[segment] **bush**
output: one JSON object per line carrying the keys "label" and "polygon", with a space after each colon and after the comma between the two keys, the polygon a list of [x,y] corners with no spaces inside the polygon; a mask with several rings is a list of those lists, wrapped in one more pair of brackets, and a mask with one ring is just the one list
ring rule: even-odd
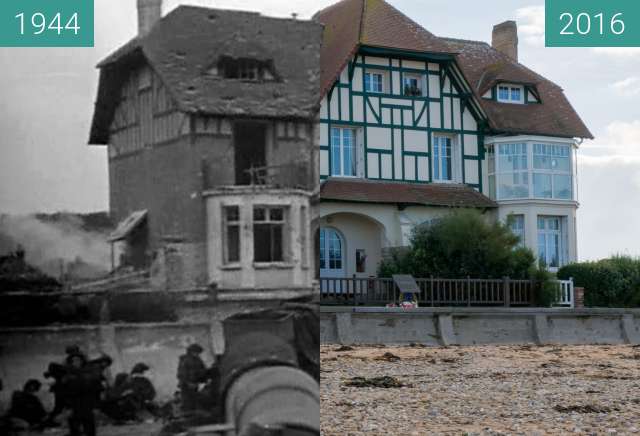
{"label": "bush", "polygon": [[507,276],[514,279],[528,279],[535,269],[535,256],[529,249],[518,246],[519,240],[506,225],[499,222],[490,222],[476,210],[459,209],[444,217],[416,227],[411,238],[411,245],[408,249],[395,251],[379,265],[378,276],[388,277],[396,273],[411,274],[417,277],[427,277],[431,276],[447,278],[501,278]]}
{"label": "bush", "polygon": [[626,256],[614,256],[614,257],[597,261],[570,264],[560,268],[557,274],[559,279],[566,279],[573,278],[575,286],[585,287],[585,305],[591,307],[640,307],[640,259],[636,259]]}

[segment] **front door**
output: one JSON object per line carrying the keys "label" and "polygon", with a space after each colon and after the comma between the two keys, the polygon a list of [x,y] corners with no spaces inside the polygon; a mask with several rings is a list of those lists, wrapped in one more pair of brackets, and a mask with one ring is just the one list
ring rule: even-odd
{"label": "front door", "polygon": [[[344,242],[341,236],[336,230],[329,228],[320,228],[320,241],[319,245],[320,257],[320,278],[341,278],[345,277],[345,264],[344,260],[345,254]],[[323,292],[340,292],[341,286],[340,281],[320,280],[323,284],[322,289]]]}

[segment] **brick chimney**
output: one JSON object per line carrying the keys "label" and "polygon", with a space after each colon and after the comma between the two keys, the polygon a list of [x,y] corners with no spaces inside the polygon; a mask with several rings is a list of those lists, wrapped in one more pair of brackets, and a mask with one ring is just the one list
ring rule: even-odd
{"label": "brick chimney", "polygon": [[492,47],[506,55],[517,62],[518,60],[518,44],[517,25],[515,21],[505,21],[505,22],[498,24],[493,27],[492,38]]}
{"label": "brick chimney", "polygon": [[151,29],[162,17],[162,4],[163,0],[137,0],[138,16],[138,35],[141,36],[148,34]]}

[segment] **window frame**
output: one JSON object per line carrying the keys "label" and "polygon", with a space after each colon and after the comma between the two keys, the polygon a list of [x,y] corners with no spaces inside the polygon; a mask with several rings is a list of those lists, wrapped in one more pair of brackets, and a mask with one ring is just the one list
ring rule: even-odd
{"label": "window frame", "polygon": [[[507,218],[507,224],[509,228],[513,234],[519,237],[518,247],[526,247],[526,218],[524,214],[517,213],[519,214],[510,214]],[[519,224],[519,227],[514,226],[515,224]]]}
{"label": "window frame", "polygon": [[[357,134],[356,129],[350,127],[336,126],[331,126],[329,130],[329,147],[330,151],[329,166],[329,176],[334,177],[353,178],[358,177],[358,163],[357,140]],[[351,154],[353,174],[347,174],[345,170],[345,134],[344,136],[345,131],[351,132]],[[339,151],[339,164],[340,170],[339,174],[334,172],[334,162],[336,147]],[[336,146],[334,143],[334,130],[338,130],[339,132],[340,143]]]}
{"label": "window frame", "polygon": [[[566,225],[567,217],[563,216],[541,215],[536,216],[536,232],[537,238],[536,251],[538,263],[543,260],[547,269],[554,271],[566,264],[567,260],[566,251]],[[555,247],[557,255],[557,265],[550,265],[549,260],[549,237],[557,237],[557,243]],[[552,229],[547,225],[553,220],[557,220],[557,229]],[[544,260],[541,251],[541,237],[544,237]],[[543,228],[539,227],[541,222],[543,223]]]}
{"label": "window frame", "polygon": [[[290,258],[290,252],[288,240],[288,235],[289,231],[287,227],[290,220],[290,206],[281,204],[253,204],[252,209],[251,223],[253,234],[253,239],[254,249],[253,260],[254,264],[264,265],[265,264],[284,263],[288,262]],[[256,226],[269,226],[269,260],[257,260],[255,247],[256,241]],[[276,259],[274,255],[275,250],[273,244],[274,238],[274,234],[273,230],[276,225],[280,227],[281,248],[280,246],[281,255],[280,259]],[[256,209],[263,209],[265,212],[264,219],[260,220],[256,220]],[[278,219],[272,218],[271,210],[282,210],[282,218]]]}
{"label": "window frame", "polygon": [[[223,264],[226,266],[238,265],[242,260],[242,206],[235,204],[223,204],[221,208],[222,218]],[[229,227],[237,227],[238,231],[237,250],[238,252],[237,259],[231,260],[229,256]],[[229,216],[227,211],[232,208],[237,208],[237,219],[233,220],[229,220]]]}
{"label": "window frame", "polygon": [[[459,172],[458,167],[461,163],[461,161],[458,157],[458,144],[456,135],[452,135],[437,133],[432,135],[432,155],[431,159],[432,163],[432,169],[431,180],[436,183],[459,183]],[[448,179],[441,178],[442,168],[437,159],[440,157],[440,153],[436,152],[437,148],[438,138],[444,138],[449,140],[450,144],[450,157],[449,155],[450,163],[450,178]],[[438,177],[435,176],[437,172]]]}
{"label": "window frame", "polygon": [[[525,200],[564,201],[576,201],[575,147],[571,144],[554,141],[544,141],[536,138],[523,139],[513,138],[512,141],[489,143],[487,147],[487,172],[490,197],[498,201]],[[568,149],[568,154],[560,156],[568,160],[568,170],[548,169],[535,169],[535,146],[543,146],[564,148]],[[526,144],[526,169],[502,169],[500,161],[500,151],[503,146]],[[502,197],[500,189],[501,177],[514,175],[516,174],[526,174],[528,192],[526,196]],[[536,196],[536,175],[542,175],[549,176],[551,181],[551,197]],[[569,199],[555,196],[556,176],[568,177],[570,190]],[[523,186],[523,183],[510,185],[513,186]]]}
{"label": "window frame", "polygon": [[[516,84],[506,83],[500,83],[496,85],[496,100],[501,103],[518,104],[525,104],[525,100],[524,96],[526,91],[525,86]],[[514,100],[513,96],[515,90],[519,92],[519,98]],[[508,92],[506,97],[502,96],[501,93],[504,88]]]}
{"label": "window frame", "polygon": [[[401,95],[404,97],[421,97],[425,96],[425,84],[424,75],[415,73],[402,73],[402,84]],[[410,94],[406,93],[406,89],[407,85],[405,81],[408,79],[411,80],[415,80],[417,84],[417,89],[421,92],[418,94]]]}
{"label": "window frame", "polygon": [[[366,93],[377,94],[383,94],[386,92],[385,87],[386,77],[384,71],[374,70],[368,70],[364,72],[363,81],[364,79],[363,88]],[[374,75],[380,76],[380,90],[367,89],[373,85],[372,79]],[[366,77],[369,76],[369,78]]]}

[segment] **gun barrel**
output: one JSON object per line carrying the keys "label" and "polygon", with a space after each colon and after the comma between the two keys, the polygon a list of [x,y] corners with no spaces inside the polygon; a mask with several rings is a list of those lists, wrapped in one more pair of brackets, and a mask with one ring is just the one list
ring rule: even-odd
{"label": "gun barrel", "polygon": [[233,423],[237,436],[250,436],[254,434],[270,434],[285,435],[292,431],[297,435],[320,435],[320,415],[319,388],[318,382],[305,372],[297,368],[288,366],[262,366],[247,371],[234,380],[227,392],[226,401],[226,422]]}

